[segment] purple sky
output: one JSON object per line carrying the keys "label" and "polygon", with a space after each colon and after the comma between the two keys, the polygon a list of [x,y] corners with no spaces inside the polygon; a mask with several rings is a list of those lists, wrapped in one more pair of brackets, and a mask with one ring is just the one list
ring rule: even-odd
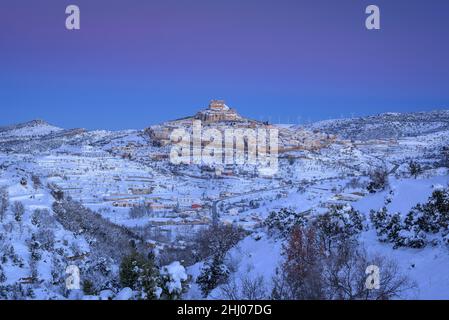
{"label": "purple sky", "polygon": [[[142,128],[154,123],[191,114],[203,107],[213,98],[222,98],[244,115],[257,119],[286,122],[295,122],[394,111],[413,111],[449,108],[449,0],[290,0],[162,0],[158,1],[146,0],[2,0],[0,8],[0,125],[41,118],[64,127],[109,128]],[[370,3],[380,6],[382,31],[365,30],[365,9]],[[81,8],[81,31],[65,30],[65,6],[75,4]]]}

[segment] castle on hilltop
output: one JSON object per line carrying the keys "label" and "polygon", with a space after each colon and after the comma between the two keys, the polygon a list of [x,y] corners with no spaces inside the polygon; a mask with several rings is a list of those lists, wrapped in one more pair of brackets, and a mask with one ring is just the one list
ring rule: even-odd
{"label": "castle on hilltop", "polygon": [[189,116],[175,120],[169,121],[148,127],[145,132],[151,139],[153,145],[160,147],[172,144],[170,135],[176,129],[183,129],[187,132],[192,132],[194,120],[201,120],[201,127],[218,129],[221,132],[227,129],[275,129],[279,130],[279,153],[288,151],[301,150],[315,150],[327,145],[335,140],[335,136],[330,136],[325,134],[310,132],[306,130],[276,127],[266,122],[262,122],[246,118],[241,116],[233,109],[226,105],[225,101],[221,100],[212,100],[209,104],[207,108],[198,112],[193,116]]}
{"label": "castle on hilltop", "polygon": [[202,121],[208,123],[214,122],[229,121],[240,121],[244,119],[233,109],[227,106],[223,100],[212,100],[209,105],[208,108],[197,113],[194,118]]}

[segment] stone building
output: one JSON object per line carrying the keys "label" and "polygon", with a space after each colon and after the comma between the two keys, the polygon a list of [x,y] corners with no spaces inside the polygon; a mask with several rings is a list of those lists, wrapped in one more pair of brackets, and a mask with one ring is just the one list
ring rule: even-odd
{"label": "stone building", "polygon": [[208,108],[199,112],[195,115],[195,119],[197,119],[207,123],[215,122],[228,121],[242,121],[243,119],[235,110],[228,107],[223,100],[212,100],[209,105]]}

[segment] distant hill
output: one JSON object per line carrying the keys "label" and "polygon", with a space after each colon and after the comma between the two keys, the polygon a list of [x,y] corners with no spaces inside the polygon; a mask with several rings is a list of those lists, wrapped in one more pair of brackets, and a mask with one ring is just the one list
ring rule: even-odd
{"label": "distant hill", "polygon": [[357,118],[328,120],[317,122],[309,125],[301,126],[307,129],[320,131],[325,133],[334,134],[344,139],[361,140],[380,139],[384,139],[406,137],[411,137],[429,134],[441,131],[449,130],[449,110],[441,110],[439,111],[408,113],[385,113],[377,115]]}
{"label": "distant hill", "polygon": [[64,130],[60,128],[52,125],[42,120],[33,120],[31,121],[10,126],[0,127],[0,138],[4,139],[5,138],[10,139],[15,137],[19,138],[44,136],[53,133],[58,132]]}

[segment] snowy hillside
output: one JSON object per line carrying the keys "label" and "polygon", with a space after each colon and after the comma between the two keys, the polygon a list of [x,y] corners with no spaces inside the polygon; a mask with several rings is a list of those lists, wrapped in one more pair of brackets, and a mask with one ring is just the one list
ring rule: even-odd
{"label": "snowy hillside", "polygon": [[442,111],[407,113],[386,113],[372,116],[357,118],[328,120],[322,121],[306,126],[307,128],[337,135],[344,139],[361,140],[380,139],[384,139],[406,137],[413,137],[446,130],[449,130],[449,110]]}
{"label": "snowy hillside", "polygon": [[21,124],[5,127],[0,127],[0,141],[5,140],[11,140],[15,138],[23,138],[38,137],[61,131],[62,129],[51,125],[44,121],[40,120],[34,120],[29,122]]}

